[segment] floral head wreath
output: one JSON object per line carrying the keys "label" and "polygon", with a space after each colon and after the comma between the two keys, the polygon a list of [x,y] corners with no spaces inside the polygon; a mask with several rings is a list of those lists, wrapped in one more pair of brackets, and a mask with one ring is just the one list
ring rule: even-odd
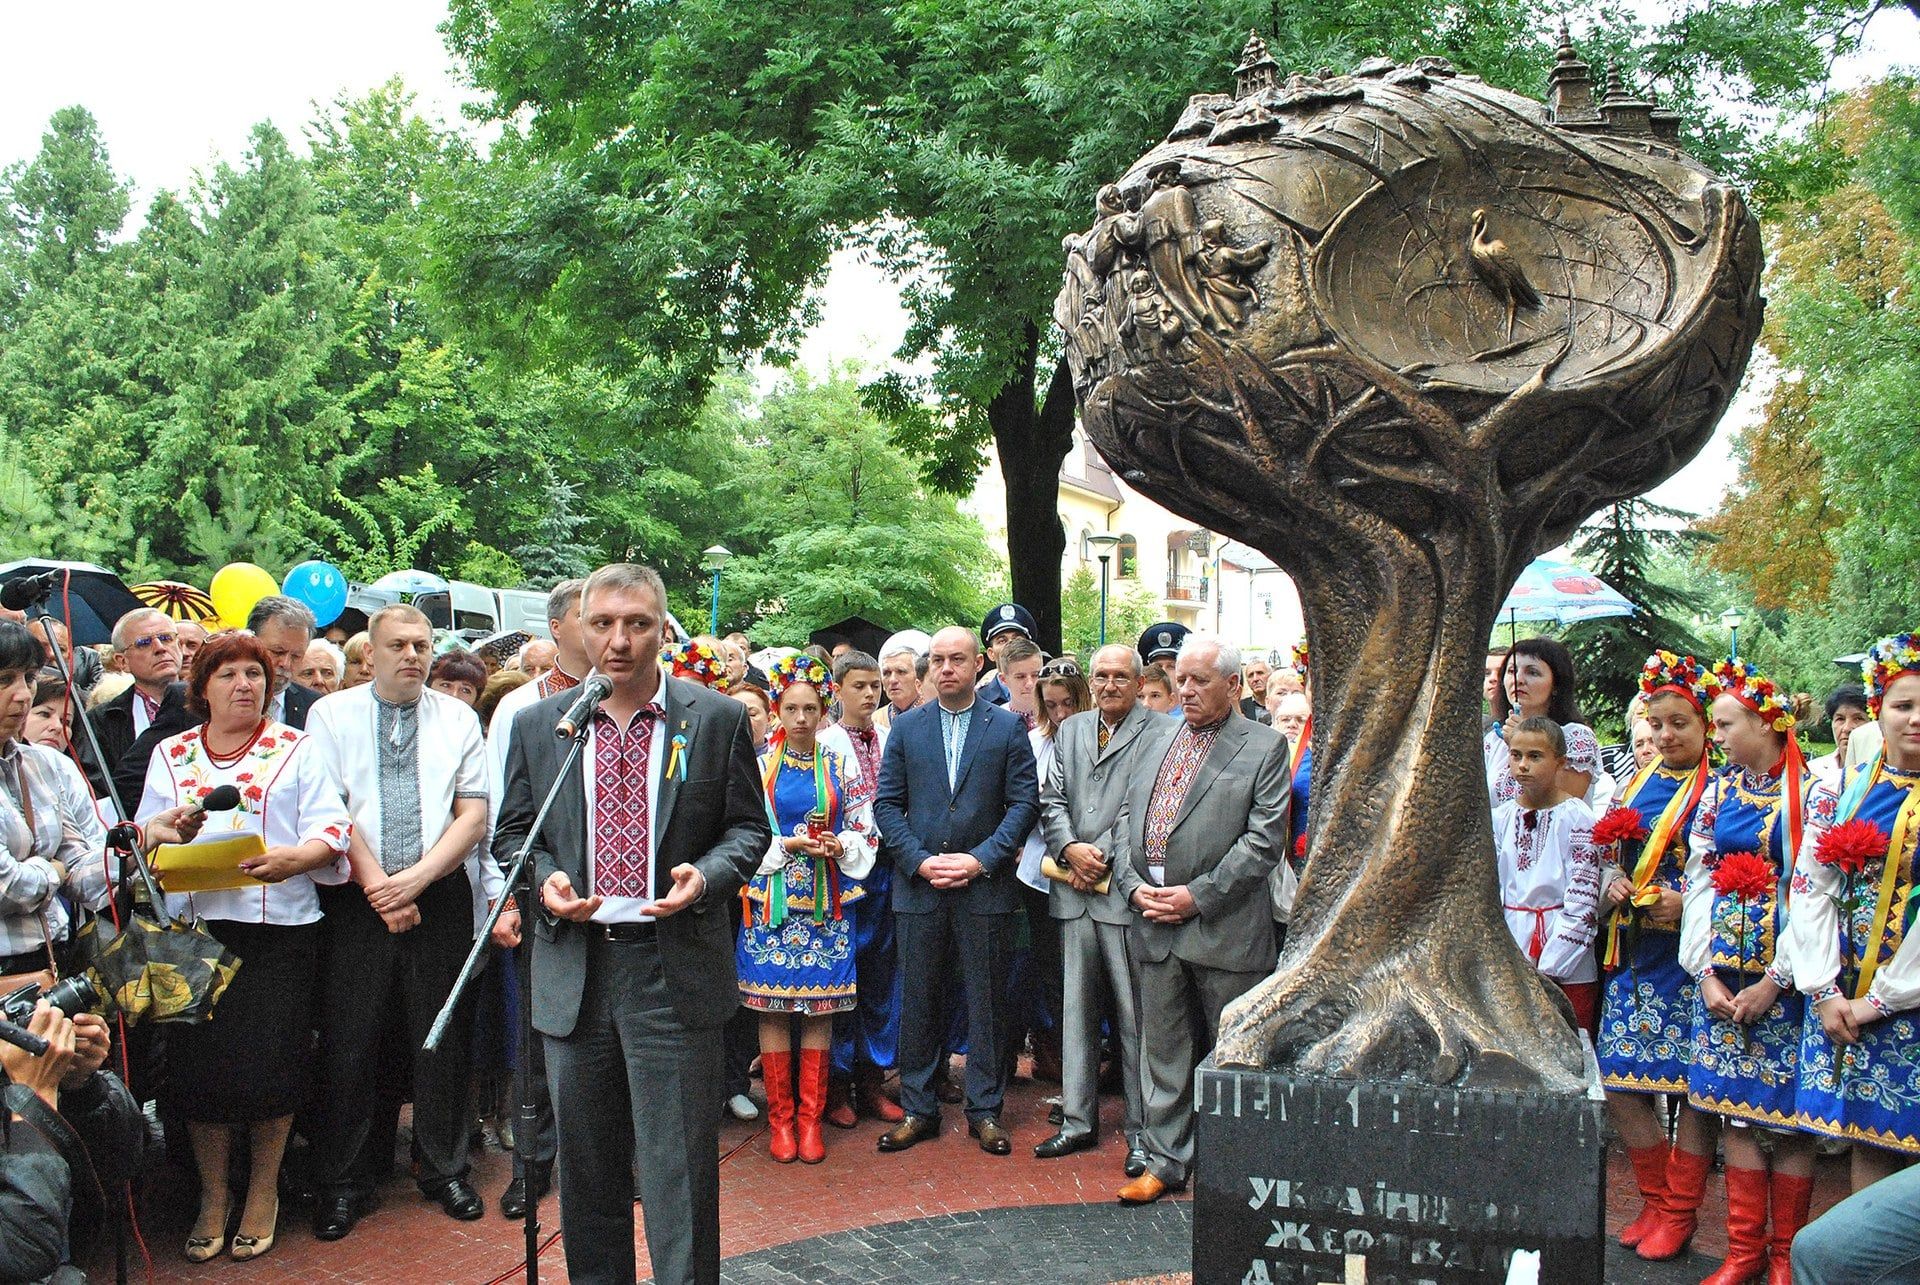
{"label": "floral head wreath", "polygon": [[1710,701],[1723,694],[1730,695],[1759,716],[1763,722],[1774,731],[1790,735],[1797,721],[1772,681],[1744,660],[1729,659],[1718,663],[1706,677],[1703,693]]}
{"label": "floral head wreath", "polygon": [[1869,649],[1863,661],[1862,672],[1870,714],[1877,719],[1885,692],[1898,677],[1910,673],[1920,673],[1920,640],[1910,631],[1879,640]]}
{"label": "floral head wreath", "polygon": [[1650,700],[1654,695],[1669,692],[1681,695],[1691,703],[1697,711],[1704,713],[1705,690],[1708,679],[1703,666],[1692,656],[1680,656],[1671,651],[1659,650],[1648,657],[1642,668],[1639,684],[1643,700]]}
{"label": "floral head wreath", "polygon": [[804,683],[816,689],[823,703],[833,700],[835,689],[832,678],[826,667],[816,658],[803,652],[777,660],[767,671],[767,681],[773,704],[777,707],[785,691],[795,684]]}
{"label": "floral head wreath", "polygon": [[668,649],[663,653],[663,659],[674,677],[698,680],[710,686],[719,686],[724,683],[727,667],[725,662],[710,644],[695,639]]}
{"label": "floral head wreath", "polygon": [[1298,676],[1304,679],[1308,676],[1310,658],[1308,641],[1304,638],[1293,644],[1291,650],[1292,666]]}

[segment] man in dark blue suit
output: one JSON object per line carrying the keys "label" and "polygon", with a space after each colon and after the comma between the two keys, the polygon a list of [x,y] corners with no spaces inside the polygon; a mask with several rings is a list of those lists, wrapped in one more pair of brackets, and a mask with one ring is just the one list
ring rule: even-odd
{"label": "man in dark blue suit", "polygon": [[899,1055],[903,1121],[880,1136],[879,1150],[899,1152],[939,1133],[939,1108],[932,1084],[942,1052],[944,990],[956,972],[964,983],[967,1013],[966,1108],[970,1132],[988,1154],[1008,1155],[1012,1140],[999,1121],[1005,1078],[1006,993],[1020,901],[1014,866],[1038,811],[1037,768],[1021,718],[978,697],[973,685],[981,669],[980,647],[972,632],[955,626],[935,635],[928,652],[939,700],[895,718],[883,758],[874,816],[895,862],[894,909],[903,998]]}

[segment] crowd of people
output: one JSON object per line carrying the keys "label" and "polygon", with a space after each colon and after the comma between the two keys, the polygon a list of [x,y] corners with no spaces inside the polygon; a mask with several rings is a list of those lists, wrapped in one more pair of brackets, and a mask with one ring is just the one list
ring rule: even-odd
{"label": "crowd of people", "polygon": [[[1813,700],[1784,691],[1753,665],[1733,657],[1710,665],[1662,650],[1647,659],[1629,714],[1632,759],[1614,776],[1574,702],[1574,662],[1562,643],[1538,637],[1488,655],[1486,754],[1503,908],[1516,941],[1539,971],[1565,994],[1577,1025],[1594,1033],[1611,1121],[1632,1166],[1643,1204],[1619,1239],[1648,1261],[1677,1257],[1691,1240],[1717,1153],[1724,1151],[1728,1254],[1708,1285],[1856,1279],[1920,1255],[1917,1221],[1886,1216],[1893,1191],[1875,1185],[1903,1171],[1920,1152],[1920,1070],[1913,1013],[1920,1004],[1920,949],[1911,948],[1920,772],[1920,645],[1906,633],[1873,644],[1859,684],[1840,684],[1823,703],[1836,749],[1809,762],[1800,741]],[[1848,1150],[1854,1200],[1807,1230],[1817,1150]]]}
{"label": "crowd of people", "polygon": [[[718,1279],[718,1122],[762,1118],[772,1161],[822,1164],[836,1130],[875,1120],[882,1154],[940,1141],[944,1108],[960,1107],[972,1146],[1010,1156],[1002,1105],[1019,1058],[1060,1088],[1041,1162],[1124,1138],[1117,1199],[1145,1205],[1187,1185],[1195,1165],[1190,1084],[1227,1004],[1273,972],[1311,847],[1312,678],[1306,647],[1255,656],[1168,622],[1082,657],[1046,655],[1026,609],[1005,603],[974,627],[900,631],[870,654],[848,644],[755,653],[744,635],[670,640],[662,584],[647,568],[616,564],[551,591],[548,638],[506,655],[460,647],[405,604],[378,610],[359,634],[320,634],[302,603],[269,596],[241,629],[217,632],[146,609],[120,619],[104,656],[71,647],[55,626],[0,622],[0,976],[51,979],[68,971],[86,917],[110,913],[126,873],[106,850],[106,827],[131,819],[147,844],[247,840],[233,888],[166,892],[168,910],[206,929],[243,964],[204,1024],[119,1029],[114,1062],[198,1174],[200,1202],[185,1257],[255,1259],[273,1247],[285,1169],[313,1192],[316,1237],[348,1237],[393,1169],[400,1106],[412,1102],[412,1173],[422,1193],[457,1220],[485,1214],[470,1177],[476,1114],[507,1121],[501,1090],[523,1004],[539,1036],[528,1049],[535,1124],[499,1206],[515,1218],[558,1183],[569,1273],[579,1281],[634,1279],[633,1199],[641,1199],[656,1279]],[[1909,948],[1920,837],[1920,646],[1905,634],[1874,646],[1862,682],[1825,702],[1836,749],[1808,762],[1800,747],[1808,708],[1743,661],[1651,656],[1627,722],[1632,752],[1605,750],[1576,706],[1573,660],[1558,641],[1531,637],[1487,657],[1486,777],[1503,912],[1516,944],[1595,1042],[1612,1118],[1645,1202],[1621,1239],[1648,1260],[1675,1257],[1689,1242],[1717,1152],[1725,1148],[1729,1254],[1713,1284],[1789,1278],[1876,1215],[1838,1210],[1839,1239],[1806,1229],[1816,1149],[1850,1146],[1853,1186],[1864,1193],[1920,1152],[1920,950]],[[433,1053],[422,1043],[493,908],[495,960]],[[83,1022],[92,1070],[107,1059],[97,1019]],[[196,808],[223,785],[240,795],[232,810]],[[503,872],[526,850],[530,881],[509,889]],[[75,733],[75,696],[89,706],[94,736]]]}

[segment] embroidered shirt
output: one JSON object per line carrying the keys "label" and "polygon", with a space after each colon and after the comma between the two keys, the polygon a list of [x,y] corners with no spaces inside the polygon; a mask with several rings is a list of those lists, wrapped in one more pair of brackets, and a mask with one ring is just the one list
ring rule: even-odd
{"label": "embroidered shirt", "polygon": [[1170,835],[1199,770],[1210,752],[1225,721],[1220,721],[1208,727],[1198,729],[1190,722],[1184,722],[1163,759],[1149,802],[1144,835],[1145,852],[1151,881],[1157,885],[1164,885],[1167,845]]}

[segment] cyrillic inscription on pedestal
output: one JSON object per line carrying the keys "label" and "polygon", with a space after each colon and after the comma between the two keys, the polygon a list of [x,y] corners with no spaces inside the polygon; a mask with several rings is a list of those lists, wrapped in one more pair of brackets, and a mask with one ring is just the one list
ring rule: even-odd
{"label": "cyrillic inscription on pedestal", "polygon": [[1208,1061],[1195,1077],[1198,1121],[1194,1223],[1195,1285],[1444,1285],[1534,1281],[1573,1285],[1602,1281],[1605,1143],[1597,1073],[1588,1095],[1572,1096],[1319,1079],[1272,1072],[1218,1068]]}

